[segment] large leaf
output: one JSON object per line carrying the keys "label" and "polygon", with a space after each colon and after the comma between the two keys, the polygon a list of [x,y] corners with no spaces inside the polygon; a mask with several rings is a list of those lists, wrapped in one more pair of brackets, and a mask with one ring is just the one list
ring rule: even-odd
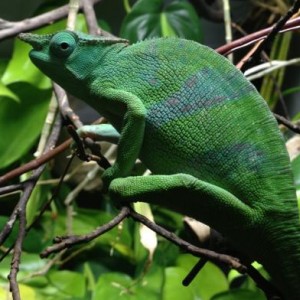
{"label": "large leaf", "polygon": [[10,98],[15,101],[19,102],[19,100],[18,96],[14,93],[5,85],[0,81],[0,97],[5,97]]}
{"label": "large leaf", "polygon": [[177,36],[200,41],[201,39],[201,31],[199,19],[193,7],[188,2],[177,0],[171,2],[162,0],[139,0],[134,6],[123,22],[121,30],[121,36],[128,39],[132,42],[150,37],[169,36]]}
{"label": "large leaf", "polygon": [[47,112],[48,104],[51,94],[50,90],[39,90],[25,83],[17,83],[10,87],[13,92],[17,95],[21,102],[16,102],[6,97],[0,97],[0,137],[0,168],[6,167],[13,162],[29,151],[39,134]]}
{"label": "large leaf", "polygon": [[218,267],[211,263],[207,263],[191,284],[187,287],[182,286],[181,282],[189,272],[196,263],[198,259],[190,255],[180,255],[178,258],[176,267],[171,267],[166,269],[166,282],[164,288],[164,299],[168,300],[171,299],[196,299],[209,300],[214,295],[220,292],[228,290],[228,282],[225,275]]}
{"label": "large leaf", "polygon": [[211,300],[254,300],[266,300],[266,299],[261,293],[248,290],[238,289],[230,291],[222,293],[221,293],[211,298]]}
{"label": "large leaf", "polygon": [[138,300],[142,299],[153,300],[161,299],[160,295],[161,283],[163,282],[162,277],[162,272],[160,268],[153,268],[153,270],[145,275],[145,277],[140,278],[137,280],[132,279],[132,278],[125,274],[117,273],[108,273],[101,276],[98,281],[93,295],[92,300],[105,299],[115,300],[120,299],[129,300]]}
{"label": "large leaf", "polygon": [[85,279],[83,275],[75,272],[61,270],[59,271],[55,271],[50,273],[48,277],[53,286],[57,287],[60,291],[70,296],[77,297],[77,298],[85,296],[84,295],[86,290],[85,283]]}
{"label": "large leaf", "polygon": [[[27,44],[16,39],[15,42],[13,56],[7,66],[0,83],[0,137],[0,169],[21,158],[33,145],[39,135],[44,122],[51,94],[50,89],[51,85],[50,80],[37,69],[30,61],[28,54],[31,47]],[[66,21],[64,20],[35,31],[38,33],[45,33],[54,32],[65,28]],[[86,28],[83,16],[78,16],[77,23],[77,29],[82,31]]]}
{"label": "large leaf", "polygon": [[9,63],[7,68],[3,75],[2,79],[2,83],[6,85],[17,82],[26,82],[35,86],[42,89],[49,89],[51,85],[50,80],[37,69],[32,63],[28,55],[29,51],[33,48],[31,46],[17,39],[15,41],[13,56]]}

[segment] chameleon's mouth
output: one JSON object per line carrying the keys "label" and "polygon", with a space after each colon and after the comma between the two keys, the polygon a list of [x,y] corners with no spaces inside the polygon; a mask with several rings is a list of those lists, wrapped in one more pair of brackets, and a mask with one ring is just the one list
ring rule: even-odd
{"label": "chameleon's mouth", "polygon": [[23,41],[29,44],[33,47],[33,49],[37,51],[41,51],[43,47],[43,40],[41,40],[41,36],[36,34],[26,33],[20,33],[18,37]]}

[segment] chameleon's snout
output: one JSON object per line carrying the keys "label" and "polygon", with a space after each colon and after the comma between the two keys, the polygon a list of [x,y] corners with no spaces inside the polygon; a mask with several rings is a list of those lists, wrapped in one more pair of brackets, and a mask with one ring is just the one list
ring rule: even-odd
{"label": "chameleon's snout", "polygon": [[41,39],[41,36],[36,34],[26,33],[22,33],[18,35],[19,39],[20,39],[25,42],[29,44],[33,47],[33,49],[38,51],[41,50],[42,50],[43,46]]}

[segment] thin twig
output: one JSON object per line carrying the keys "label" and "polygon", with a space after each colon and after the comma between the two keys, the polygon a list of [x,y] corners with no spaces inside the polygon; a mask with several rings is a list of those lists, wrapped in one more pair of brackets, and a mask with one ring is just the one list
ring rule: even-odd
{"label": "thin twig", "polygon": [[242,273],[246,273],[247,269],[244,265],[240,263],[239,259],[228,255],[218,253],[214,251],[197,247],[183,240],[173,233],[158,225],[152,222],[144,216],[136,212],[131,209],[130,212],[130,217],[148,227],[157,233],[173,243],[177,245],[184,250],[198,257],[203,257],[208,259],[213,262],[224,263],[230,267],[235,269]]}
{"label": "thin twig", "polygon": [[[14,222],[18,216],[19,226],[18,235],[14,246],[14,250],[12,259],[10,272],[8,276],[10,284],[10,291],[12,292],[12,296],[14,300],[20,300],[20,294],[19,287],[17,281],[17,275],[19,270],[19,266],[21,258],[22,248],[23,243],[26,233],[26,206],[33,190],[38,179],[41,175],[46,165],[42,165],[34,171],[32,177],[31,175],[31,180],[28,180],[24,189],[23,193],[17,205],[14,210],[15,215]],[[51,135],[47,144],[45,151],[47,151],[54,146],[58,138],[61,126],[61,118],[59,117],[56,121],[55,125],[52,130]],[[11,224],[11,228],[14,226]]]}
{"label": "thin twig", "polygon": [[[80,0],[69,0],[69,10],[68,14],[67,23],[66,29],[71,30],[75,30],[76,21],[78,12],[79,10]],[[85,0],[84,1],[81,2],[85,2]]]}
{"label": "thin twig", "polygon": [[300,63],[300,58],[293,58],[295,59],[285,60],[274,60],[258,65],[247,70],[244,74],[249,81],[263,77],[268,74],[278,69],[293,65],[298,64]]}
{"label": "thin twig", "polygon": [[282,124],[294,132],[300,134],[300,127],[298,125],[294,124],[293,123],[289,121],[285,118],[275,113],[273,113],[273,114],[279,123]]}
{"label": "thin twig", "polygon": [[89,234],[79,236],[77,235],[72,236],[58,237],[54,240],[56,244],[45,249],[40,255],[42,258],[47,257],[51,254],[81,243],[84,243],[98,237],[114,227],[118,224],[124,219],[129,216],[148,227],[160,235],[164,237],[168,240],[177,245],[188,252],[196,256],[202,256],[212,261],[217,262],[222,262],[235,269],[242,273],[246,273],[247,269],[244,265],[241,264],[237,258],[224,254],[220,254],[210,250],[199,248],[183,240],[178,237],[173,233],[154,223],[142,215],[137,213],[129,207],[125,206],[121,210],[119,214],[112,220],[104,225],[97,228]]}
{"label": "thin twig", "polygon": [[35,157],[39,157],[44,151],[45,146],[47,142],[52,127],[55,120],[55,117],[57,113],[57,108],[58,106],[54,96],[52,92],[52,96],[49,105],[49,107],[41,133],[39,141],[36,152],[34,154]]}
{"label": "thin twig", "polygon": [[77,128],[81,127],[83,125],[79,117],[73,110],[70,106],[69,104],[68,97],[64,89],[62,89],[59,85],[54,82],[52,82],[54,92],[58,103],[59,109],[65,119],[69,120]]}
{"label": "thin twig", "polygon": [[64,237],[57,237],[54,241],[56,244],[45,249],[40,255],[43,258],[48,257],[50,254],[58,252],[62,250],[78,244],[85,243],[94,239],[98,237],[104,233],[112,229],[128,216],[130,211],[129,207],[124,206],[121,210],[119,214],[113,219],[104,225],[98,227],[90,233],[85,235],[81,235],[81,236],[76,235]]}
{"label": "thin twig", "polygon": [[[265,39],[272,30],[273,26],[261,30],[253,33],[241,38],[234,41],[229,44],[224,45],[215,49],[217,52],[223,55],[227,55],[232,52],[243,48],[255,43],[260,40]],[[293,31],[300,28],[300,16],[289,21],[284,25],[282,30],[278,31],[281,33],[289,31]]]}
{"label": "thin twig", "polygon": [[54,158],[55,156],[69,148],[71,144],[72,140],[68,139],[63,143],[53,149],[50,150],[46,152],[40,157],[29,162],[20,167],[17,168],[7,173],[0,177],[0,186],[7,182],[8,181],[23,174],[27,172],[35,169]]}
{"label": "thin twig", "polygon": [[[224,21],[225,27],[225,40],[227,44],[230,44],[232,41],[232,31],[231,20],[230,9],[230,5],[229,0],[223,0]],[[228,57],[228,58],[232,63],[233,61],[233,54],[231,53]]]}
{"label": "thin twig", "polygon": [[3,187],[1,188],[0,186],[0,195],[4,195],[18,191],[22,191],[24,186],[22,185],[24,184],[14,184],[12,185]]}
{"label": "thin twig", "polygon": [[291,17],[296,13],[297,13],[300,8],[300,0],[296,0],[293,5],[283,17],[274,25],[272,29],[264,40],[259,45],[256,49],[255,51],[245,64],[243,65],[242,70],[244,70],[250,67],[250,65],[256,65],[260,58],[261,53],[263,49],[265,49],[266,45],[272,43],[276,36],[284,27],[284,26]]}
{"label": "thin twig", "polygon": [[89,34],[96,35],[101,35],[101,29],[99,28],[95,12],[91,0],[87,0],[83,1],[83,9],[86,21],[88,28]]}

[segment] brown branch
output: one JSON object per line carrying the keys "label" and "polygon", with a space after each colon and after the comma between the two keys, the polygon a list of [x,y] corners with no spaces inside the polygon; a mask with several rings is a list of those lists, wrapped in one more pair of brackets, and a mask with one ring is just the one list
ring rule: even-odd
{"label": "brown branch", "polygon": [[294,124],[293,123],[289,121],[285,118],[275,113],[273,113],[273,114],[278,122],[279,123],[285,126],[294,132],[299,134],[300,132],[300,127],[298,125]]}
{"label": "brown branch", "polygon": [[214,251],[201,248],[195,246],[191,244],[180,238],[173,233],[158,225],[154,223],[141,214],[139,214],[133,210],[130,210],[130,215],[134,220],[138,221],[173,243],[175,244],[184,250],[198,257],[203,257],[208,259],[213,262],[224,263],[230,267],[235,269],[242,273],[246,273],[247,269],[244,265],[242,265],[238,259],[229,255],[221,254]]}
{"label": "brown branch", "polygon": [[[58,146],[41,155],[40,157],[29,162],[7,173],[0,177],[0,186],[10,180],[23,174],[27,172],[35,169],[54,158],[58,154],[63,152],[69,148],[72,142],[72,139],[69,139],[64,142]],[[98,145],[91,141],[92,140],[86,137],[84,144],[90,148],[93,154],[88,156],[89,160],[93,160],[97,162],[102,168],[107,169],[110,165],[106,158],[100,153]],[[0,194],[4,194],[4,187],[0,190]],[[100,156],[100,161],[99,159]]]}
{"label": "brown branch", "polygon": [[[19,287],[17,281],[17,276],[19,269],[20,260],[21,260],[22,247],[25,235],[26,235],[26,206],[37,181],[41,175],[46,165],[42,165],[34,171],[30,179],[26,183],[23,193],[18,203],[15,208],[12,216],[14,216],[9,219],[14,221],[8,226],[12,229],[13,225],[18,217],[19,223],[19,229],[18,234],[15,245],[14,244],[14,249],[9,276],[8,276],[10,284],[10,290],[12,294],[14,300],[19,300],[20,296]],[[58,138],[60,131],[62,121],[60,116],[58,117],[53,128],[46,147],[44,151],[47,151],[54,146]]]}
{"label": "brown branch", "polygon": [[282,30],[289,19],[296,13],[297,13],[300,8],[300,0],[296,0],[293,5],[284,16],[280,18],[278,22],[273,26],[271,30],[268,34],[266,38],[259,44],[252,55],[242,67],[242,71],[248,68],[252,65],[256,65],[260,58],[261,53],[264,48],[265,48],[267,44],[269,44],[273,42],[277,34]]}
{"label": "brown branch", "polygon": [[24,185],[22,184],[14,184],[12,185],[3,187],[1,188],[0,186],[0,195],[4,195],[18,191],[24,190],[23,189]]}
{"label": "brown branch", "polygon": [[231,268],[235,269],[241,273],[247,273],[258,285],[267,295],[277,296],[278,294],[277,290],[254,268],[241,263],[239,259],[235,257],[228,255],[218,253],[214,251],[197,247],[181,239],[174,234],[170,232],[164,228],[154,223],[148,219],[144,216],[138,213],[131,209],[130,212],[130,216],[135,220],[140,222],[168,240],[173,243],[177,245],[184,250],[196,256],[201,257],[201,259],[195,266],[188,276],[184,279],[183,284],[188,284],[201,269],[207,260],[217,263],[221,263],[225,264]]}
{"label": "brown branch", "polygon": [[102,30],[99,28],[95,12],[93,6],[92,1],[90,0],[86,0],[84,1],[83,2],[83,10],[88,28],[88,32],[93,35],[101,35]]}
{"label": "brown branch", "polygon": [[45,153],[38,158],[31,161],[11,171],[0,177],[0,186],[10,180],[27,172],[35,169],[54,158],[56,155],[66,150],[70,145],[72,141],[70,138],[63,143],[53,149],[50,150]]}
{"label": "brown branch", "polygon": [[78,244],[90,241],[95,238],[99,237],[101,235],[114,227],[118,224],[124,219],[129,216],[148,227],[157,233],[186,251],[196,256],[203,256],[211,261],[224,263],[230,267],[235,269],[242,273],[246,273],[247,269],[244,265],[241,264],[237,258],[228,255],[216,253],[215,251],[199,248],[183,240],[178,237],[173,233],[154,223],[142,215],[137,213],[129,207],[124,206],[119,214],[112,220],[104,225],[100,226],[90,233],[85,235],[79,235],[61,237],[57,237],[54,241],[56,244],[47,248],[39,255],[42,257],[48,257],[49,255]]}
{"label": "brown branch", "polygon": [[[99,166],[105,169],[109,167],[110,165],[107,159],[102,155],[100,146],[91,139],[90,138],[86,138],[82,141],[75,129],[72,125],[67,127],[69,133],[73,139],[77,146],[77,155],[81,160],[85,161],[89,161],[93,160],[97,162]],[[83,125],[79,117],[73,110],[69,105],[68,96],[64,89],[63,89],[57,84],[53,81],[53,86],[54,92],[56,96],[60,110],[65,119],[69,120],[73,124],[74,124],[76,128],[80,128]],[[88,147],[91,150],[92,154],[86,154],[84,150],[84,146]]]}
{"label": "brown branch", "polygon": [[15,222],[17,218],[18,210],[18,206],[16,206],[13,211],[10,217],[2,229],[0,233],[0,247],[5,242],[12,230]]}
{"label": "brown branch", "polygon": [[58,102],[59,109],[65,119],[69,120],[77,128],[81,127],[83,125],[79,117],[73,110],[69,105],[68,96],[64,89],[54,82],[52,82],[54,94],[55,94],[57,102]]}
{"label": "brown branch", "polygon": [[45,249],[40,255],[43,258],[48,257],[50,254],[55,253],[75,245],[88,242],[96,238],[115,227],[117,225],[129,215],[130,211],[129,207],[125,206],[124,206],[116,217],[107,223],[103,225],[98,227],[90,233],[85,235],[79,235],[81,236],[76,235],[63,237],[56,237],[54,241],[56,244]]}
{"label": "brown branch", "polygon": [[26,205],[35,186],[36,182],[43,171],[45,166],[41,166],[35,173],[36,179],[28,184],[27,185],[18,205],[16,210],[18,217],[19,223],[19,227],[17,239],[13,249],[14,249],[13,255],[11,263],[10,273],[9,273],[8,277],[10,284],[10,290],[12,294],[14,300],[21,300],[20,296],[19,287],[17,281],[17,274],[18,274],[22,251],[22,247],[26,231]]}
{"label": "brown branch", "polygon": [[[9,38],[13,37],[22,32],[29,31],[40,28],[46,25],[48,25],[56,21],[60,20],[64,18],[68,15],[69,8],[68,4],[59,8],[55,9],[51,11],[37,16],[32,18],[23,20],[18,22],[10,22],[10,27],[4,29],[0,31],[0,41]],[[94,5],[102,1],[103,0],[91,0]],[[81,1],[79,9],[83,9],[83,1]]]}
{"label": "brown branch", "polygon": [[[270,32],[272,31],[273,27],[273,26],[261,30],[253,33],[222,46],[215,49],[217,52],[223,55],[227,55],[237,50],[248,46],[255,43],[260,40],[265,39]],[[300,16],[289,21],[284,25],[282,30],[278,31],[281,33],[298,29],[300,28]]]}

